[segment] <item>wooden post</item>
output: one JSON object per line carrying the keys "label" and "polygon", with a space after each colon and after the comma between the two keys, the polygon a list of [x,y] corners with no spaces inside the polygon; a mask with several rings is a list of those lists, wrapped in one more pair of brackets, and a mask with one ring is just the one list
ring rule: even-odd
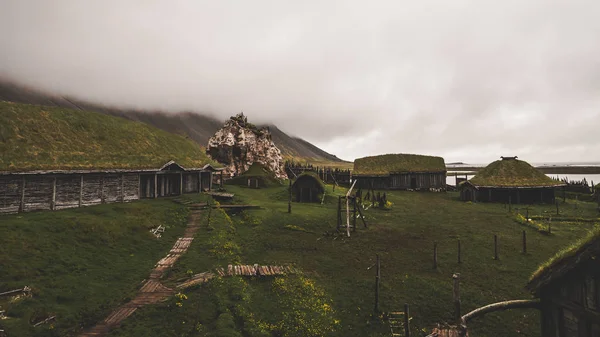
{"label": "wooden post", "polygon": [[198,175],[198,184],[197,182],[198,193],[201,193],[202,191],[202,172],[199,172]]}
{"label": "wooden post", "polygon": [[559,206],[558,202],[554,203],[556,204],[556,214],[559,215]]}
{"label": "wooden post", "polygon": [[433,262],[433,269],[437,269],[438,261],[437,246],[437,242],[434,242]]}
{"label": "wooden post", "polygon": [[288,207],[288,213],[292,214],[291,213],[292,192],[292,187],[291,178],[289,181],[289,190]]}
{"label": "wooden post", "polygon": [[509,197],[509,212],[511,212],[512,206],[512,200],[510,195]]}
{"label": "wooden post", "polygon": [[223,171],[221,171],[220,176],[220,188],[223,188],[223,182],[224,184],[223,179]]}
{"label": "wooden post", "polygon": [[142,191],[143,186],[142,188],[141,174],[139,173],[137,174],[138,180],[138,198],[136,199],[141,199]]}
{"label": "wooden post", "polygon": [[380,258],[378,253],[376,256],[376,277],[375,298],[375,305],[374,312],[379,314],[380,310],[379,304],[380,290]]}
{"label": "wooden post", "polygon": [[522,250],[523,254],[525,254],[527,253],[526,232],[524,229],[522,232],[522,246],[523,244]]}
{"label": "wooden post", "polygon": [[498,255],[497,236],[498,235],[494,234],[494,260],[498,260],[499,259]]}
{"label": "wooden post", "polygon": [[180,183],[179,194],[182,195],[183,195],[184,190],[183,185],[183,174],[184,173],[180,172]]}
{"label": "wooden post", "polygon": [[459,238],[458,243],[458,262],[460,265],[462,261],[461,260],[461,241]]}
{"label": "wooden post", "polygon": [[152,197],[157,198],[158,192],[157,175],[155,172],[154,179],[154,196]]}
{"label": "wooden post", "polygon": [[25,194],[26,178],[24,174],[22,177],[21,196],[19,211],[22,212],[24,211],[25,203]]}
{"label": "wooden post", "polygon": [[548,228],[548,232],[549,234],[553,233],[551,231],[551,218],[549,218]]}
{"label": "wooden post", "polygon": [[82,207],[83,199],[83,192],[84,180],[84,176],[83,173],[80,177],[80,191],[78,207]]}
{"label": "wooden post", "polygon": [[56,204],[56,182],[57,178],[55,176],[53,179],[53,186],[52,195],[51,204],[50,206],[51,210],[55,210]]}
{"label": "wooden post", "polygon": [[452,275],[453,281],[453,293],[454,311],[454,315],[455,323],[456,321],[459,326],[461,323],[461,310],[460,289],[460,273],[456,273]]}
{"label": "wooden post", "polygon": [[355,232],[356,228],[356,224],[357,206],[357,200],[356,196],[352,199],[353,201],[353,229]]}
{"label": "wooden post", "polygon": [[405,337],[410,337],[410,321],[409,317],[410,315],[409,306],[410,305],[406,304],[404,306],[404,327]]}
{"label": "wooden post", "polygon": [[563,203],[567,202],[566,201],[566,197],[565,188],[566,190],[565,186],[562,187],[562,191]]}
{"label": "wooden post", "polygon": [[124,200],[124,194],[125,196],[124,189],[124,174],[121,174],[121,201],[123,204]]}
{"label": "wooden post", "polygon": [[526,211],[526,219],[529,219],[529,209],[527,206]]}

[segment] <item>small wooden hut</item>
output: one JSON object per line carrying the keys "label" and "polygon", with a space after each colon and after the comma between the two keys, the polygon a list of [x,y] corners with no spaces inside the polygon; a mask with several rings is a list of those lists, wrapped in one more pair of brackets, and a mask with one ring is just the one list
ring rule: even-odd
{"label": "small wooden hut", "polygon": [[384,189],[407,190],[426,190],[445,191],[446,183],[446,169],[444,159],[440,157],[410,154],[388,154],[361,158],[354,160],[354,168],[352,174],[352,178],[357,180],[356,187],[364,189]]}
{"label": "small wooden hut", "polygon": [[232,178],[227,181],[227,184],[235,185],[246,186],[250,188],[264,188],[279,183],[279,181],[274,174],[261,164],[257,162],[253,162],[250,166],[245,172],[238,176]]}
{"label": "small wooden hut", "polygon": [[527,286],[541,302],[541,336],[548,337],[574,336],[579,337],[600,337],[600,230],[595,230],[585,239],[558,254],[535,272]]}
{"label": "small wooden hut", "polygon": [[536,203],[555,203],[555,189],[566,185],[562,182],[557,181],[550,178],[524,161],[518,160],[517,157],[501,157],[501,159],[493,162],[481,170],[471,179],[460,184],[460,191],[461,200],[467,201],[496,202],[509,202],[518,204],[523,203],[531,204]]}
{"label": "small wooden hut", "polygon": [[322,196],[325,191],[325,186],[316,173],[308,171],[299,175],[297,179],[293,182],[292,187],[292,193],[295,197],[295,202],[320,202]]}

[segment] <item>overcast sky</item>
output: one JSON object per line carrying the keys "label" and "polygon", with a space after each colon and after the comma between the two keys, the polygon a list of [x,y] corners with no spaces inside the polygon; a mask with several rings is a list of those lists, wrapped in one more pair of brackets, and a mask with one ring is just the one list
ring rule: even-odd
{"label": "overcast sky", "polygon": [[288,1],[276,0],[162,1],[0,0],[0,75],[37,88],[112,105],[171,111],[192,110],[224,118],[243,110],[255,123],[272,123],[292,135],[299,136],[344,159],[384,153],[418,153],[444,156],[446,161],[489,162],[503,155],[516,155],[528,161],[600,161],[600,1],[505,0],[373,1]]}

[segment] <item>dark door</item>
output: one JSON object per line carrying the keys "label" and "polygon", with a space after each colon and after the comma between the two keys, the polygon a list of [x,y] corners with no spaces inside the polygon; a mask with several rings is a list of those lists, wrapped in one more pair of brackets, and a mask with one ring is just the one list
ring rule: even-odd
{"label": "dark door", "polygon": [[411,184],[410,182],[411,189],[416,189],[417,187],[417,181],[416,177],[411,177]]}

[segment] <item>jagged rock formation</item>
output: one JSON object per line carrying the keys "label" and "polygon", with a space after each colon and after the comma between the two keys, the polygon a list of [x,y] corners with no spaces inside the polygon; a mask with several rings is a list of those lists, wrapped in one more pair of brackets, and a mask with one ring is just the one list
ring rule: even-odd
{"label": "jagged rock formation", "polygon": [[258,128],[247,121],[247,118],[242,113],[230,118],[221,129],[220,129],[209,139],[207,149],[207,154],[212,158],[225,166],[224,175],[229,177],[239,175],[248,170],[251,164],[255,162],[259,163],[272,172],[277,178],[282,179],[287,178],[284,168],[284,164],[281,152],[275,145],[271,138],[271,134],[268,128]]}

